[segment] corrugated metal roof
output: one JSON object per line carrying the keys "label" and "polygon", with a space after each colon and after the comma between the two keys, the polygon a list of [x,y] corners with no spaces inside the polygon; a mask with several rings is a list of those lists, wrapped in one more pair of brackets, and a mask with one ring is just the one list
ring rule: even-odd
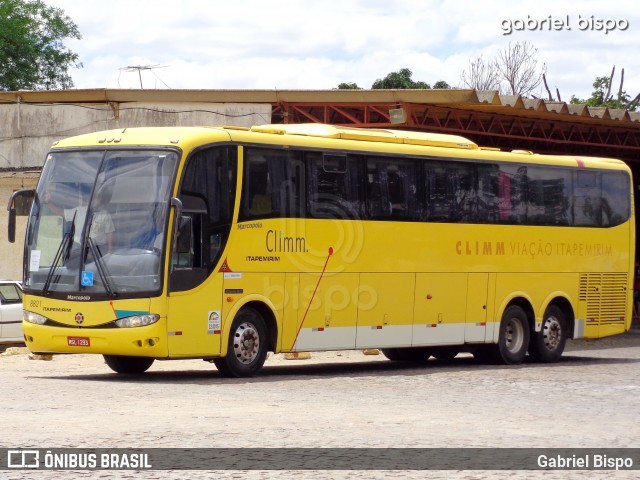
{"label": "corrugated metal roof", "polygon": [[497,91],[453,90],[252,90],[184,90],[100,89],[0,92],[0,103],[53,103],[82,104],[140,102],[199,102],[222,103],[265,103],[276,104],[280,102],[373,103],[409,103],[453,107],[484,112],[516,116],[563,120],[579,123],[583,122],[632,128],[640,128],[640,112],[572,104],[510,95],[500,95]]}

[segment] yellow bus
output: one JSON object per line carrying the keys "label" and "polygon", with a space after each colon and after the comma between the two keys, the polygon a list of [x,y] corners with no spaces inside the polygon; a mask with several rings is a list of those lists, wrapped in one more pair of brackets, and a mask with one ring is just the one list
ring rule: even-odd
{"label": "yellow bus", "polygon": [[460,136],[391,130],[360,129],[318,124],[239,127],[133,128],[82,135],[57,142],[48,153],[36,191],[17,191],[10,201],[10,238],[15,232],[15,199],[34,197],[25,235],[23,327],[27,346],[33,353],[102,353],[109,367],[119,373],[144,373],[155,360],[200,358],[214,363],[223,376],[242,377],[258,373],[268,353],[378,348],[392,361],[423,361],[471,352],[481,361],[520,364],[527,354],[535,361],[552,362],[560,358],[568,338],[596,338],[626,332],[631,324],[635,234],[631,173],[625,163],[613,159],[538,155],[525,151],[506,152],[482,148]]}

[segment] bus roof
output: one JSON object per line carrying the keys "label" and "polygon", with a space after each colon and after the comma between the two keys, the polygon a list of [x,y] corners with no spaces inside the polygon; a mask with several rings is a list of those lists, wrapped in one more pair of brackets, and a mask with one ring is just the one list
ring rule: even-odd
{"label": "bus roof", "polygon": [[[250,128],[233,126],[173,127],[135,127],[96,132],[67,138],[54,143],[53,148],[87,147],[104,145],[115,146],[178,146],[188,151],[200,145],[221,142],[237,141],[243,143],[287,144],[301,146],[319,141],[327,148],[326,140],[338,140],[337,149],[383,151],[390,154],[398,148],[411,155],[441,156],[452,158],[480,159],[490,161],[504,161],[551,164],[581,167],[618,168],[627,167],[625,163],[619,160],[607,158],[558,155],[540,155],[529,151],[517,150],[509,152],[491,148],[480,147],[475,143],[463,137],[455,135],[387,129],[369,129],[313,123],[301,124],[270,124],[254,126]],[[370,147],[357,146],[368,142]],[[424,151],[419,147],[427,147],[429,151]],[[529,156],[529,161],[522,158]]]}
{"label": "bus roof", "polygon": [[351,140],[361,140],[366,141],[431,146],[454,148],[477,149],[477,144],[463,137],[454,135],[385,129],[368,129],[349,127],[341,127],[324,124],[288,124],[284,125],[269,125],[255,126],[249,129],[253,132],[296,135]]}

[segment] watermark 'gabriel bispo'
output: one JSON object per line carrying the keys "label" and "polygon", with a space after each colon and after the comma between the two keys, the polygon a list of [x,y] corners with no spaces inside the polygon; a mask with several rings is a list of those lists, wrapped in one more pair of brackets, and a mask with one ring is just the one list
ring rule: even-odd
{"label": "watermark 'gabriel bispo'", "polygon": [[572,25],[576,26],[578,30],[585,31],[595,31],[607,33],[618,30],[623,31],[629,29],[629,21],[626,19],[612,19],[598,18],[593,15],[586,17],[579,15],[577,19],[573,22],[569,15],[555,17],[551,15],[544,18],[534,18],[529,15],[525,18],[511,19],[505,19],[501,21],[503,35],[509,35],[516,31],[572,31]]}
{"label": "watermark 'gabriel bispo'", "polygon": [[557,469],[609,469],[614,470],[629,469],[633,467],[633,459],[631,458],[609,456],[602,454],[596,454],[590,455],[586,455],[556,456],[539,455],[537,459],[538,467],[542,468]]}

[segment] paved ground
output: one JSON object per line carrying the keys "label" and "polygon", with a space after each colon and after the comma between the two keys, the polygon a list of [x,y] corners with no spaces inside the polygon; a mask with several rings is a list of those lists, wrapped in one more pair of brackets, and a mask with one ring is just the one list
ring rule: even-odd
{"label": "paved ground", "polygon": [[[178,447],[183,448],[256,447],[640,447],[640,334],[634,333],[609,339],[571,342],[561,362],[552,366],[528,363],[515,367],[477,365],[467,354],[447,364],[431,360],[425,365],[393,363],[380,356],[364,356],[361,351],[314,353],[309,361],[286,361],[282,355],[270,356],[260,377],[242,380],[222,379],[211,364],[196,360],[155,363],[144,376],[124,377],[113,374],[98,356],[56,356],[50,361],[30,360],[25,350],[12,350],[1,356],[0,431],[7,448],[95,447]],[[20,472],[19,476],[0,471],[0,478],[342,478],[605,478],[606,472],[373,472],[361,471],[319,472],[197,472],[101,472]],[[637,478],[637,472],[616,472],[614,478]]]}

